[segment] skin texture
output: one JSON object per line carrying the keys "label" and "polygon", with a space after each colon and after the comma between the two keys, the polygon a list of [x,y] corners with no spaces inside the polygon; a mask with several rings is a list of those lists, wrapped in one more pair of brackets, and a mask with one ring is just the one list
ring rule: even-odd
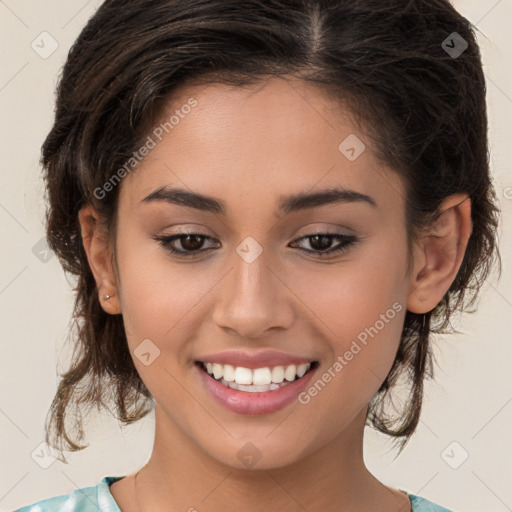
{"label": "skin texture", "polygon": [[[173,104],[173,109],[193,96],[199,104],[170,131],[134,172],[122,180],[119,201],[119,219],[114,260],[112,237],[108,240],[95,210],[89,205],[80,211],[83,241],[106,313],[123,315],[130,350],[138,372],[155,399],[156,432],[153,453],[137,479],[137,495],[141,510],[184,511],[193,507],[201,511],[241,510],[320,511],[410,511],[408,497],[374,479],[363,462],[363,434],[367,405],[387,375],[397,350],[406,309],[420,314],[436,307],[457,274],[471,230],[470,201],[460,194],[446,198],[439,222],[415,245],[413,270],[407,275],[404,187],[397,175],[376,159],[366,138],[319,88],[298,80],[273,79],[247,90],[218,84],[187,87]],[[295,401],[275,413],[256,416],[237,415],[214,401],[203,387],[194,361],[202,354],[238,349],[256,352],[269,348],[319,361],[317,380],[367,327],[371,326],[396,303],[403,307],[333,379],[306,406]],[[373,197],[378,207],[361,202],[331,204],[278,216],[276,207],[281,196],[331,187],[343,186]],[[162,185],[177,186],[225,201],[226,216],[160,202],[141,204],[141,200]],[[215,247],[189,259],[176,257],[154,240],[154,236],[176,234],[186,229],[209,237],[200,248]],[[322,251],[308,239],[291,244],[319,228],[334,234],[354,234],[359,240],[341,253],[323,259],[302,249]],[[137,511],[132,474],[110,486],[113,496],[124,511]],[[337,147],[351,133],[366,143],[366,149],[354,162],[346,158]],[[160,356],[146,367],[132,352],[147,337],[161,350]],[[235,248],[250,235],[264,250],[250,265],[239,256]],[[250,469],[236,455],[248,441],[256,446],[262,458]],[[173,246],[185,251],[179,240]],[[339,244],[335,238],[327,249]]]}

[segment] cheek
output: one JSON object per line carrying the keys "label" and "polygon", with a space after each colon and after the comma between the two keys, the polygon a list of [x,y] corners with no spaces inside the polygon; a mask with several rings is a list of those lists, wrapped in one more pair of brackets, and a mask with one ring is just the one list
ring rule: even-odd
{"label": "cheek", "polygon": [[[150,239],[148,234],[137,234],[134,230],[124,234],[120,230],[117,246],[117,258],[121,283],[119,291],[120,295],[123,319],[129,347],[138,372],[149,389],[157,393],[162,384],[162,379],[168,380],[166,370],[173,375],[185,373],[194,358],[195,342],[198,331],[210,312],[208,308],[211,304],[208,300],[222,276],[217,271],[213,272],[200,264],[179,263],[171,259],[166,250]],[[159,356],[148,367],[136,356],[146,345]],[[157,347],[152,349],[152,345],[143,341],[148,339]],[[168,392],[172,393],[172,382]]]}
{"label": "cheek", "polygon": [[[404,303],[405,284],[403,276],[405,272],[405,261],[401,252],[393,248],[386,242],[369,251],[361,251],[335,265],[312,265],[305,271],[296,273],[293,277],[294,292],[300,297],[309,310],[308,317],[316,320],[315,324],[324,332],[327,339],[332,339],[332,346],[340,350],[346,346],[347,338],[355,337],[366,328],[375,324],[395,302]],[[393,324],[397,324],[394,308],[387,316],[392,316]],[[382,328],[381,322],[377,325]]]}
{"label": "cheek", "polygon": [[312,395],[322,394],[323,398],[318,401],[318,406],[338,409],[341,401],[347,413],[354,414],[369,401],[384,380],[392,365],[399,345],[406,310],[404,290],[405,252],[390,243],[384,243],[369,257],[356,257],[328,270],[322,268],[295,277],[294,284],[308,306],[308,316],[313,320],[316,327],[315,336],[324,341],[328,356],[315,379],[321,381],[312,391]]}
{"label": "cheek", "polygon": [[118,264],[121,281],[120,294],[124,326],[131,355],[138,373],[152,395],[158,403],[172,403],[176,410],[182,411],[191,405],[186,403],[188,395],[184,394],[181,384],[186,366],[190,362],[193,345],[190,340],[194,333],[194,319],[197,323],[197,305],[208,290],[205,282],[197,279],[197,272],[185,270],[186,266],[171,264],[164,250],[149,239],[130,237],[130,242],[120,240],[118,244]]}
{"label": "cheek", "polygon": [[144,339],[149,338],[161,347],[164,337],[179,341],[180,337],[175,335],[181,328],[182,321],[205,292],[204,283],[195,278],[193,272],[180,265],[171,264],[165,250],[147,236],[130,233],[130,237],[123,237],[120,231],[117,247],[117,256],[121,285],[119,290],[123,317],[129,344],[132,350]]}

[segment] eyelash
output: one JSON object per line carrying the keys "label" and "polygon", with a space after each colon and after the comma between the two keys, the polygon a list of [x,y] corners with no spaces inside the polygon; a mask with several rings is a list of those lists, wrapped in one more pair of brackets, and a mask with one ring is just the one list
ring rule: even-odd
{"label": "eyelash", "polygon": [[[357,237],[353,235],[330,233],[322,231],[318,231],[300,238],[294,242],[297,242],[318,236],[326,236],[341,243],[337,248],[321,252],[312,250],[302,249],[306,253],[315,255],[321,258],[344,252],[352,245],[359,241]],[[204,234],[192,232],[184,232],[166,236],[159,236],[152,238],[158,242],[169,252],[179,257],[190,258],[207,251],[211,250],[212,248],[194,251],[183,251],[175,249],[171,244],[175,241],[187,236],[197,237],[212,240],[212,238]]]}

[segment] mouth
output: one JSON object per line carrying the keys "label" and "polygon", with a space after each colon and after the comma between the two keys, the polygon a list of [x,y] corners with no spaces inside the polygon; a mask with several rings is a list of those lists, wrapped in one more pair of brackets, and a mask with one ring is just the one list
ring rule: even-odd
{"label": "mouth", "polygon": [[249,368],[227,364],[223,364],[211,362],[197,361],[195,363],[199,368],[203,372],[210,378],[227,388],[248,393],[258,393],[279,390],[297,381],[302,379],[317,368],[319,364],[317,360],[297,365],[293,364],[287,365],[268,366],[259,368]]}

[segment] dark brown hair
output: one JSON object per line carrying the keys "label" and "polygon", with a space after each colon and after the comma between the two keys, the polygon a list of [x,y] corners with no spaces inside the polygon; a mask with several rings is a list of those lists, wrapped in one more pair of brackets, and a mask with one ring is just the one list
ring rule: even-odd
{"label": "dark brown hair", "polygon": [[[498,208],[489,170],[484,74],[473,26],[445,0],[193,0],[107,0],[88,22],[71,49],[58,84],[54,124],[42,147],[42,161],[48,197],[47,238],[66,272],[76,275],[76,299],[70,336],[75,346],[70,368],[63,373],[47,419],[46,441],[57,449],[75,451],[83,448],[82,408],[95,405],[109,409],[124,424],[139,420],[153,408],[152,396],[138,375],[129,352],[121,315],[107,315],[100,305],[96,286],[82,243],[77,213],[85,204],[93,204],[109,228],[115,227],[119,186],[100,199],[93,192],[104,185],[140,146],[180,85],[217,82],[243,87],[273,77],[296,76],[316,84],[347,108],[365,129],[379,158],[402,177],[407,189],[406,212],[409,248],[422,229],[437,218],[442,200],[453,193],[466,193],[471,199],[472,232],[460,270],[450,288],[436,308],[425,314],[406,313],[400,345],[390,372],[370,403],[366,423],[389,435],[403,447],[416,429],[421,411],[424,379],[433,377],[431,333],[447,332],[451,313],[471,307],[496,258],[502,266],[497,245]],[[403,403],[391,409],[393,393],[402,378],[408,387]],[[459,56],[447,51],[444,40],[454,47],[453,37],[468,47]],[[66,425],[71,412],[72,424]]]}

